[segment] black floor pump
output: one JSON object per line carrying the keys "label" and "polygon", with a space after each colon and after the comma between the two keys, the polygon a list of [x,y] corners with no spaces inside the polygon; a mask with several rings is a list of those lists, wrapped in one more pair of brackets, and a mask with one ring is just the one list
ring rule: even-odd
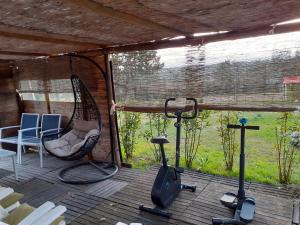
{"label": "black floor pump", "polygon": [[245,176],[245,133],[246,129],[259,130],[259,126],[245,126],[247,122],[247,118],[241,118],[240,121],[241,125],[234,125],[228,124],[226,128],[241,129],[240,158],[240,162],[239,183],[239,187],[238,194],[230,193],[225,193],[221,200],[220,200],[222,204],[229,208],[235,209],[235,213],[233,219],[227,218],[212,218],[212,224],[215,225],[231,224],[236,225],[244,225],[251,222],[254,218],[255,210],[255,199],[252,197],[246,197],[245,194],[244,184]]}
{"label": "black floor pump", "polygon": [[152,139],[151,142],[155,144],[159,144],[162,158],[162,165],[159,170],[152,188],[151,195],[151,201],[158,207],[152,208],[146,207],[142,205],[138,208],[143,211],[169,218],[171,214],[162,210],[166,208],[174,201],[181,191],[185,189],[195,192],[197,187],[185,185],[181,183],[181,174],[185,171],[180,166],[180,145],[181,123],[182,118],[185,119],[192,119],[196,117],[198,112],[198,107],[196,99],[192,98],[186,98],[186,99],[194,102],[192,115],[182,115],[184,111],[184,108],[176,108],[174,114],[170,114],[169,103],[171,101],[176,101],[176,98],[168,98],[165,103],[165,114],[167,118],[176,118],[176,122],[174,125],[176,128],[176,153],[175,166],[173,167],[167,165],[167,160],[165,154],[163,145],[170,142],[164,137],[157,137]]}

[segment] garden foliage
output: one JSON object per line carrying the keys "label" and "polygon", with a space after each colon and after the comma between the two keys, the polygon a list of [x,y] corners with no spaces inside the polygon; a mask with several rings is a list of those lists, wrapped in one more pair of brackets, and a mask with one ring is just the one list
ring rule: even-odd
{"label": "garden foliage", "polygon": [[136,139],[138,135],[137,134],[141,124],[141,115],[140,113],[128,112],[122,112],[119,114],[120,132],[121,142],[124,149],[126,160],[131,159],[132,159],[134,150],[135,149]]}
{"label": "garden foliage", "polygon": [[160,147],[156,144],[151,144],[151,139],[158,136],[167,136],[167,132],[166,131],[171,121],[172,120],[167,119],[164,114],[160,113],[148,113],[147,116],[148,122],[147,126],[143,132],[142,131],[142,135],[146,140],[149,145],[149,147],[152,151],[156,162],[158,162],[161,160],[161,156],[159,148]]}
{"label": "garden foliage", "polygon": [[234,129],[228,129],[227,126],[229,124],[237,124],[238,122],[238,112],[227,111],[225,112],[220,112],[219,117],[219,123],[220,125],[218,129],[219,136],[221,137],[221,141],[223,153],[224,153],[225,169],[229,171],[232,171],[234,162],[234,157],[238,149],[238,144],[236,140],[236,130]]}
{"label": "garden foliage", "polygon": [[191,168],[194,160],[201,145],[201,137],[202,131],[205,127],[209,125],[208,121],[211,111],[206,111],[199,112],[201,113],[195,118],[193,119],[184,119],[183,122],[185,134],[184,151],[185,149],[185,163],[186,167]]}
{"label": "garden foliage", "polygon": [[277,155],[277,161],[279,176],[279,182],[283,184],[288,184],[291,182],[291,178],[293,171],[295,162],[295,158],[297,150],[299,150],[300,146],[300,137],[299,132],[294,131],[299,129],[294,121],[294,114],[285,112],[281,114],[281,115],[278,119],[278,127],[275,128],[275,135],[276,139],[275,148]]}

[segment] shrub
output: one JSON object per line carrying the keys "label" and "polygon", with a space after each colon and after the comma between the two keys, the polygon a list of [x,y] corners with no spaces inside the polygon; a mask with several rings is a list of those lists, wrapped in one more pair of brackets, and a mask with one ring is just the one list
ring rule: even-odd
{"label": "shrub", "polygon": [[147,128],[142,134],[142,135],[146,140],[149,145],[149,146],[152,151],[156,162],[158,162],[161,160],[161,156],[160,152],[159,147],[157,144],[153,144],[149,141],[154,137],[165,135],[166,137],[166,130],[169,125],[171,121],[171,120],[166,119],[165,115],[161,113],[148,113],[147,116],[149,122]]}
{"label": "shrub", "polygon": [[209,156],[207,155],[202,156],[197,158],[196,159],[198,165],[197,169],[198,171],[202,171],[203,169],[204,168],[208,165],[209,161]]}
{"label": "shrub", "polygon": [[131,159],[132,159],[135,146],[136,143],[137,131],[139,129],[141,122],[141,115],[140,113],[126,112],[119,113],[120,132],[121,142],[124,149],[126,160]]}
{"label": "shrub", "polygon": [[200,147],[201,143],[201,136],[203,128],[204,128],[209,125],[208,121],[207,121],[210,115],[211,111],[202,111],[204,112],[200,112],[199,116],[193,119],[184,119],[183,122],[185,134],[185,144],[184,148],[185,152],[185,163],[186,167],[191,168],[194,160]]}
{"label": "shrub", "polygon": [[220,126],[218,129],[219,136],[221,137],[221,141],[223,153],[224,153],[225,169],[229,171],[232,171],[234,160],[235,153],[236,153],[238,148],[238,144],[236,141],[236,130],[234,129],[229,129],[227,128],[227,124],[234,124],[238,123],[238,115],[240,115],[236,112],[232,112],[228,111],[226,112],[220,112],[219,118],[219,122]]}
{"label": "shrub", "polygon": [[279,126],[275,128],[275,132],[276,142],[275,147],[277,154],[277,161],[279,176],[279,182],[283,184],[289,184],[291,181],[291,177],[293,172],[295,160],[296,152],[300,147],[300,137],[299,132],[291,132],[298,128],[293,121],[293,113],[282,113],[278,120],[278,124]]}

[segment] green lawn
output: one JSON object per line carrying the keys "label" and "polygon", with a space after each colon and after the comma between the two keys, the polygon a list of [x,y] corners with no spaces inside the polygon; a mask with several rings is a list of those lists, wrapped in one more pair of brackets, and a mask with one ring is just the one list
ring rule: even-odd
{"label": "green lawn", "polygon": [[[249,181],[256,181],[264,183],[278,184],[278,172],[276,162],[276,153],[274,148],[276,120],[280,115],[279,113],[268,113],[256,112],[254,113],[247,112],[241,113],[240,117],[245,117],[249,119],[248,125],[257,125],[261,126],[259,131],[246,130],[246,179]],[[218,123],[218,111],[211,114],[209,119],[210,125],[203,130],[202,143],[195,160],[193,164],[193,169],[200,170],[208,173],[229,176],[238,176],[238,154],[236,154],[233,172],[226,171],[224,165],[223,152],[221,146],[221,141],[217,131]],[[130,162],[136,168],[140,168],[144,169],[156,164],[150,145],[139,135],[135,148],[134,157]],[[172,122],[168,128],[168,139],[172,142],[166,145],[166,153],[170,164],[174,163],[175,151],[175,128]],[[300,151],[296,158],[296,165],[292,179],[292,183],[300,184],[300,166],[298,166],[300,159]],[[148,121],[144,116],[139,133],[146,129]],[[182,128],[182,154],[183,155],[184,132]],[[182,161],[180,165],[184,166],[184,157],[181,157]],[[237,132],[238,137],[237,138],[239,141],[239,132]]]}

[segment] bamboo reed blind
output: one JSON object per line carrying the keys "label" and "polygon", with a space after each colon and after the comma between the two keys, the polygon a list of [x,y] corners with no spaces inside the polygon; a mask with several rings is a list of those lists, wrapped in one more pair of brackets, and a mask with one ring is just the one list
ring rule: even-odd
{"label": "bamboo reed blind", "polygon": [[[233,41],[225,41],[194,47],[188,47],[173,49],[167,49],[155,51],[145,51],[117,54],[112,55],[116,98],[118,104],[134,107],[153,107],[162,106],[167,97],[194,97],[204,105],[227,107],[244,107],[248,109],[275,107],[280,109],[300,107],[300,85],[297,78],[300,82],[300,34],[296,32],[285,34],[275,35],[244,39]],[[290,80],[291,76],[293,81],[285,82],[283,80]]]}
{"label": "bamboo reed blind", "polygon": [[60,100],[73,101],[73,92],[71,83],[70,79],[70,75],[69,62],[67,57],[58,57],[60,58],[47,59],[27,60],[21,61],[16,64],[14,73],[17,84],[17,88],[20,94],[26,97],[34,96],[37,98],[29,99],[27,100],[45,100],[44,95],[49,94],[52,100]]}

